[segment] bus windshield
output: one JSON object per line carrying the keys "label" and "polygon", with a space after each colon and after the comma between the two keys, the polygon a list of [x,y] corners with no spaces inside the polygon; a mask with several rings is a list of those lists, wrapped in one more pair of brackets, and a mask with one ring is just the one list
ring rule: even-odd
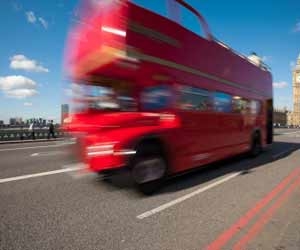
{"label": "bus windshield", "polygon": [[116,111],[120,112],[121,111],[137,111],[137,105],[135,99],[134,99],[131,91],[125,86],[121,87],[112,85],[108,86],[103,85],[103,86],[87,84],[73,84],[72,92],[73,96],[74,105],[76,110],[80,109],[83,110],[89,109],[101,111],[112,111],[110,112]]}
{"label": "bus windshield", "polygon": [[139,93],[138,98],[134,98],[133,91],[129,87],[128,85],[103,85],[81,84],[72,84],[72,91],[74,110],[88,110],[86,109],[101,111],[119,112],[124,111],[139,111],[159,112],[168,109],[172,106],[172,91],[171,87],[165,84],[160,84],[153,86],[146,87]]}

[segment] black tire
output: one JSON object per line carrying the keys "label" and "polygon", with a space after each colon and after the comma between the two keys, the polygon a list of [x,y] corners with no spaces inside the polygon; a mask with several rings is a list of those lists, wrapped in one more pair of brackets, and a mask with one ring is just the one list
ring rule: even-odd
{"label": "black tire", "polygon": [[[163,156],[163,153],[158,144],[146,144],[139,147],[136,155],[132,165],[132,174],[133,178],[139,189],[143,194],[147,195],[151,195],[161,187],[165,179],[167,171],[167,166],[166,161]],[[157,172],[159,177],[156,179],[145,181],[140,181],[138,177],[152,170],[153,171],[152,167],[157,167]],[[152,162],[149,166],[147,162]],[[144,168],[149,167],[148,170]]]}
{"label": "black tire", "polygon": [[250,156],[252,157],[256,157],[262,152],[262,148],[261,139],[260,133],[256,132],[252,137],[252,141],[251,145]]}

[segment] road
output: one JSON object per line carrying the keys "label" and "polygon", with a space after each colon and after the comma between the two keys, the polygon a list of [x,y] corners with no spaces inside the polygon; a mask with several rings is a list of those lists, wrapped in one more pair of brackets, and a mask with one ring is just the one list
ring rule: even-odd
{"label": "road", "polygon": [[68,149],[70,145],[62,142],[30,143],[0,145],[0,250],[20,249],[24,250],[59,249],[104,249],[141,250],[145,249],[158,250],[176,249],[189,250],[212,249],[262,249],[289,250],[300,250],[300,130],[276,130],[275,142],[272,147],[255,159],[239,157],[218,163],[193,173],[169,180],[159,192],[151,196],[144,196],[136,191],[126,173],[113,179],[110,183],[105,182],[95,175],[82,170],[82,166],[69,156]]}

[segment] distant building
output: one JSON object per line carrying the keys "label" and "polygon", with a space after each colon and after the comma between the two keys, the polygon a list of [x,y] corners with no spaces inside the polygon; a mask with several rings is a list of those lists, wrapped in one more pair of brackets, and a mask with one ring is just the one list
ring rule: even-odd
{"label": "distant building", "polygon": [[292,74],[293,76],[292,85],[293,83],[293,112],[289,114],[288,125],[295,126],[300,126],[300,53],[297,60],[297,63],[293,70]]}
{"label": "distant building", "polygon": [[287,113],[287,124],[288,126],[292,126],[293,124],[293,113],[294,112],[290,111]]}
{"label": "distant building", "polygon": [[0,120],[0,126],[3,126],[4,125],[4,121],[2,120]]}
{"label": "distant building", "polygon": [[16,125],[16,118],[10,118],[9,121],[9,125]]}
{"label": "distant building", "polygon": [[286,108],[282,109],[276,109],[275,107],[273,114],[273,122],[275,126],[287,126],[288,124],[288,115],[289,113]]}
{"label": "distant building", "polygon": [[22,125],[23,123],[23,119],[20,117],[15,118],[16,120],[16,125]]}
{"label": "distant building", "polygon": [[69,105],[67,104],[62,104],[61,107],[61,124],[63,124],[64,119],[69,116]]}
{"label": "distant building", "polygon": [[12,126],[20,126],[24,124],[23,119],[20,117],[12,117],[14,118],[10,118],[9,121],[9,125]]}

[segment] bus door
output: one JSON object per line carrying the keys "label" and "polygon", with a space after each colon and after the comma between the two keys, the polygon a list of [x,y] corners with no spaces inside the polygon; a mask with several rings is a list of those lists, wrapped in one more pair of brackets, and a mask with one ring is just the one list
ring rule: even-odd
{"label": "bus door", "polygon": [[267,108],[266,121],[267,139],[267,144],[271,144],[273,141],[273,101],[274,100],[271,99],[267,100]]}

